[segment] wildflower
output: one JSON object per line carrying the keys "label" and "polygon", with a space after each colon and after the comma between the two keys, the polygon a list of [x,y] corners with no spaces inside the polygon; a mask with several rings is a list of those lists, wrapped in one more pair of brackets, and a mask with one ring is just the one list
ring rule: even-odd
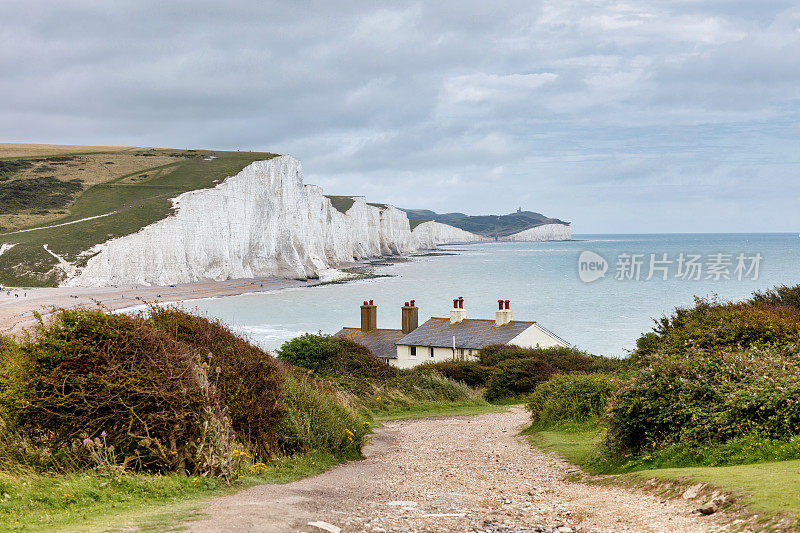
{"label": "wildflower", "polygon": [[101,436],[102,437],[106,437],[107,435],[106,431],[104,431],[106,430],[102,431]]}

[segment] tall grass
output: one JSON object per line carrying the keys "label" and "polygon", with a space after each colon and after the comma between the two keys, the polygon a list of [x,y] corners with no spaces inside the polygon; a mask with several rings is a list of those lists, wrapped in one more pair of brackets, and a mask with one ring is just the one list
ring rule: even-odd
{"label": "tall grass", "polygon": [[283,392],[284,400],[288,408],[278,430],[278,442],[285,453],[307,452],[313,450],[327,450],[339,457],[350,458],[358,456],[366,435],[370,430],[370,420],[360,412],[354,399],[347,394],[336,390],[319,380],[287,367],[284,371]]}

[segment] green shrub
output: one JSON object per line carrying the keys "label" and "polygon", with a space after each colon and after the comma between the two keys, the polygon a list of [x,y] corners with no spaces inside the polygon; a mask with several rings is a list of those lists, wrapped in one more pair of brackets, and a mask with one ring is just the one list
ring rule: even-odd
{"label": "green shrub", "polygon": [[778,286],[763,292],[755,292],[749,302],[758,305],[763,305],[771,307],[788,307],[800,311],[800,285],[788,286]]}
{"label": "green shrub", "polygon": [[493,367],[481,365],[480,363],[469,361],[444,361],[435,363],[427,363],[414,368],[419,372],[434,372],[455,381],[464,383],[471,387],[485,387],[488,383],[494,370]]}
{"label": "green shrub", "polygon": [[345,339],[341,339],[324,335],[305,334],[284,343],[277,352],[280,359],[296,366],[307,368],[321,375],[334,375],[338,376],[347,375],[376,378],[386,378],[395,374],[395,369],[380,359],[374,356],[366,347]]}
{"label": "green shrub", "polygon": [[610,376],[599,374],[568,374],[553,376],[547,381],[537,386],[530,398],[528,404],[533,424],[540,426],[549,426],[564,423],[571,423],[580,424],[600,417],[605,411],[609,397],[614,389],[614,380]]}
{"label": "green shrub", "polygon": [[145,323],[141,318],[83,310],[59,310],[48,325],[40,324],[34,336],[24,341],[5,361],[0,378],[0,402],[9,430],[24,434],[36,447],[49,449],[56,460],[70,460],[85,465],[90,465],[88,445],[101,436],[123,464],[146,470],[206,473],[214,467],[205,463],[204,447],[229,441],[223,407],[218,400],[207,365],[201,364],[196,353],[167,334]]}
{"label": "green shrub", "polygon": [[82,181],[78,179],[67,181],[58,180],[52,176],[37,177],[10,181],[0,183],[0,213],[16,213],[34,208],[43,209],[52,209],[66,206],[73,198],[75,194],[82,190]]}
{"label": "green shrub", "polygon": [[284,415],[284,406],[282,402],[281,378],[277,363],[269,354],[235,334],[217,320],[210,320],[173,308],[152,307],[147,321],[157,328],[167,332],[176,340],[189,346],[198,354],[198,358],[212,369],[217,392],[225,406],[232,428],[243,445],[256,459],[265,460],[275,452],[277,426]]}
{"label": "green shrub", "polygon": [[779,301],[782,297],[777,293],[769,293],[773,296],[755,297],[759,300],[755,302],[725,303],[716,300],[696,298],[694,307],[677,308],[672,315],[663,317],[657,321],[653,332],[640,338],[637,344],[636,358],[644,358],[658,351],[680,353],[692,349],[713,349],[779,346],[793,345],[800,342],[800,310],[788,305],[771,305],[769,301]]}
{"label": "green shrub", "polygon": [[326,450],[341,458],[352,458],[359,454],[366,434],[371,430],[369,420],[359,413],[356,407],[345,394],[336,390],[321,380],[312,377],[287,365],[284,369],[284,400],[288,408],[279,428],[278,435],[279,444],[285,453],[292,453],[316,450]]}
{"label": "green shrub", "polygon": [[[348,459],[359,451],[370,423],[356,410],[349,395],[291,365],[279,362],[217,323],[173,309],[151,309],[149,316],[116,314],[84,310],[57,310],[47,324],[40,323],[35,332],[18,345],[0,337],[0,468],[7,471],[23,465],[50,471],[82,470],[90,467],[116,474],[123,470],[186,473],[233,478],[250,462],[274,458],[276,454],[313,451]],[[357,369],[364,352],[345,345],[357,354],[349,359]]]}
{"label": "green shrub", "polygon": [[546,361],[561,372],[614,372],[626,365],[624,360],[592,355],[574,348],[557,346],[544,348],[524,348],[512,345],[490,345],[480,350],[478,354],[480,364],[487,366],[495,366],[504,361],[511,359],[534,358]]}
{"label": "green shrub", "polygon": [[546,381],[559,371],[553,365],[541,359],[531,358],[521,358],[519,359],[507,359],[500,362],[492,376],[485,394],[486,399],[492,401],[528,393],[533,391],[539,383]]}
{"label": "green shrub", "polygon": [[676,444],[700,446],[725,443],[731,440],[751,435],[769,439],[784,440],[800,434],[800,356],[797,347],[782,350],[763,348],[724,350],[689,349],[681,353],[656,353],[648,356],[647,362],[632,372],[631,376],[613,395],[609,403],[608,430],[606,445],[610,452],[619,455],[634,455]]}

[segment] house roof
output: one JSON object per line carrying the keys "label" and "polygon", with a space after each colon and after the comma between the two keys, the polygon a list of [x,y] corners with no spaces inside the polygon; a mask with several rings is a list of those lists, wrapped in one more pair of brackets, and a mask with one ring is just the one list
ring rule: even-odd
{"label": "house roof", "polygon": [[479,349],[492,344],[506,344],[521,333],[531,327],[536,322],[528,321],[511,321],[502,326],[496,326],[495,320],[483,319],[466,319],[452,325],[449,318],[433,317],[426,322],[400,339],[396,343],[402,345],[444,347],[453,347],[454,338],[455,336],[455,348]]}
{"label": "house roof", "polygon": [[376,329],[366,332],[363,331],[359,328],[349,328],[345,327],[332,336],[350,340],[366,347],[376,356],[380,358],[388,358],[393,359],[397,358],[396,349],[396,342],[402,338],[405,334],[400,329]]}

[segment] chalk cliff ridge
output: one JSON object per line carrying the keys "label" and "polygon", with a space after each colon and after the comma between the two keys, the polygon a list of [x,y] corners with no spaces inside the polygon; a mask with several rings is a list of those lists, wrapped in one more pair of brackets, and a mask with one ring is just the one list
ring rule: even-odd
{"label": "chalk cliff ridge", "polygon": [[314,278],[327,269],[350,261],[374,257],[404,254],[450,242],[473,242],[486,238],[439,222],[424,222],[411,230],[406,213],[392,206],[368,205],[364,197],[356,197],[345,213],[338,211],[318,186],[304,185],[300,161],[290,156],[281,156],[268,160],[255,162],[213,188],[187,192],[174,199],[175,213],[133,234],[107,241],[92,248],[86,266],[64,281],[65,286],[101,286],[131,284],[160,285],[208,280],[218,280],[270,276],[293,278]]}
{"label": "chalk cliff ridge", "polygon": [[516,233],[503,237],[502,240],[509,241],[556,241],[571,240],[571,224],[546,224],[538,226]]}

